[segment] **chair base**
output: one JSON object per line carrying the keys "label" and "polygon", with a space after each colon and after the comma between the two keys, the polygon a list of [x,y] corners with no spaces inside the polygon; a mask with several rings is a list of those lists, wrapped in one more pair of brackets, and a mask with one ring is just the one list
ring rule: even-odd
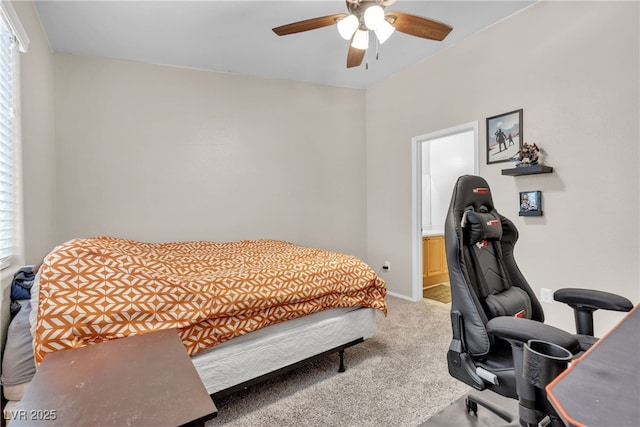
{"label": "chair base", "polygon": [[[421,424],[419,427],[520,427],[518,416],[518,401],[513,399],[509,399],[492,392],[481,392],[473,391],[468,394],[463,396],[450,405]],[[472,411],[467,411],[467,401],[474,402],[478,405],[476,414]],[[504,417],[510,418],[506,421]]]}

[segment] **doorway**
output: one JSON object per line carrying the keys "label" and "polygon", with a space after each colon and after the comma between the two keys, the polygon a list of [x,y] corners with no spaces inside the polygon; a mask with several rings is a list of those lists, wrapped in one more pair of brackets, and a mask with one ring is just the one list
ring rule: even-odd
{"label": "doorway", "polygon": [[[412,270],[412,299],[417,301],[426,296],[439,300],[446,298],[448,283],[446,260],[444,249],[444,223],[454,185],[459,176],[467,174],[478,174],[479,167],[478,144],[478,121],[419,136],[412,138],[413,182],[412,209]],[[425,286],[429,292],[424,292]]]}

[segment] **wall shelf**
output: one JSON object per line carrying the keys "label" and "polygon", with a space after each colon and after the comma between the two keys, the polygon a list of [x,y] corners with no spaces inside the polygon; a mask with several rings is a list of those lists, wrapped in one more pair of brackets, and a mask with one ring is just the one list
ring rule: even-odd
{"label": "wall shelf", "polygon": [[519,216],[542,216],[544,212],[540,211],[525,211],[523,212],[519,212]]}
{"label": "wall shelf", "polygon": [[527,175],[535,174],[552,173],[554,168],[548,166],[540,165],[533,165],[529,166],[516,167],[509,169],[502,169],[502,175],[508,175],[512,176]]}

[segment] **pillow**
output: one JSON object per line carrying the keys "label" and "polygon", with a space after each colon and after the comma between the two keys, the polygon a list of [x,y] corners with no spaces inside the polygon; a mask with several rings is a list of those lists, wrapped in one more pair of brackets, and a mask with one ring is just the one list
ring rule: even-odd
{"label": "pillow", "polygon": [[31,380],[36,371],[33,351],[32,338],[30,327],[29,318],[31,310],[31,305],[30,301],[24,301],[21,308],[9,324],[6,343],[2,361],[2,375],[0,378],[1,383],[6,386],[18,385],[27,382]]}
{"label": "pillow", "polygon": [[511,287],[505,291],[487,296],[485,300],[485,304],[488,312],[491,318],[499,316],[513,316],[531,319],[532,313],[532,309],[530,297],[523,289],[516,287]]}
{"label": "pillow", "polygon": [[470,245],[486,240],[499,240],[502,236],[502,227],[499,215],[496,211],[482,213],[469,210],[470,211],[465,211],[462,221],[462,226],[465,231],[464,234],[465,244]]}

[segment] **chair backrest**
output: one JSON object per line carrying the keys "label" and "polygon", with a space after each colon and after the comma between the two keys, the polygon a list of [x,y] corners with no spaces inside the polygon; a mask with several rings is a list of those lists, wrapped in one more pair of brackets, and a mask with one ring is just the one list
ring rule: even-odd
{"label": "chair backrest", "polygon": [[486,325],[489,319],[498,316],[515,316],[544,321],[544,315],[539,302],[518,267],[513,256],[513,250],[518,237],[518,231],[511,221],[497,212],[494,206],[490,188],[484,179],[477,176],[466,175],[459,178],[454,188],[450,205],[445,223],[445,243],[452,297],[452,312],[458,312],[462,315],[463,339],[467,352],[474,356],[483,356],[489,352],[494,339],[486,332]]}

